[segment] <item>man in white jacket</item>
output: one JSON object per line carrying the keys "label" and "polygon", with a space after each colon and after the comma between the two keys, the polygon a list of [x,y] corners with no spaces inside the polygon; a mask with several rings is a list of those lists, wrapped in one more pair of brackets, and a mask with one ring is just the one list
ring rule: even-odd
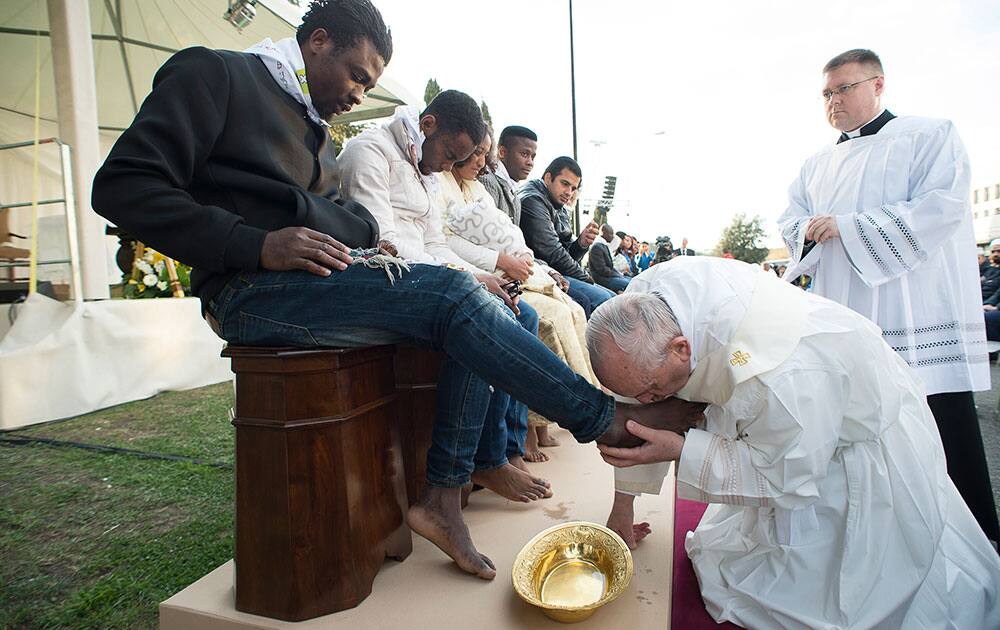
{"label": "man in white jacket", "polygon": [[[338,159],[342,195],[366,207],[378,222],[382,239],[392,243],[408,263],[458,267],[467,270],[510,306],[524,329],[537,335],[539,317],[532,307],[511,297],[498,277],[465,260],[449,247],[444,234],[442,213],[436,204],[440,182],[434,173],[450,170],[455,163],[468,157],[486,134],[479,107],[473,99],[462,92],[447,90],[442,92],[420,114],[415,108],[399,107],[393,119],[384,125],[366,131],[349,141]],[[481,400],[489,400],[489,407],[474,408],[467,405],[453,412],[486,414],[486,424],[475,455],[476,468],[471,480],[514,501],[531,501],[552,495],[547,482],[528,473],[523,454],[528,424],[526,407],[500,390],[489,391],[485,383],[450,361],[445,369],[461,371],[461,388],[469,378],[479,387],[487,390]],[[443,387],[440,396],[442,406],[458,399]]]}
{"label": "man in white jacket", "polygon": [[[749,628],[936,628],[975,629],[1000,627],[1000,559],[946,474],[943,450],[917,374],[882,340],[879,328],[850,309],[797,289],[761,269],[740,262],[704,257],[683,257],[658,265],[634,279],[625,293],[597,308],[588,326],[588,345],[598,379],[617,394],[649,403],[671,396],[708,404],[704,422],[682,434],[629,423],[626,428],[647,443],[632,449],[598,446],[607,462],[622,467],[676,460],[678,496],[712,504],[686,542],[709,614],[719,622],[730,621]],[[652,468],[646,481],[656,490],[663,468]],[[631,490],[643,490],[634,474]]]}

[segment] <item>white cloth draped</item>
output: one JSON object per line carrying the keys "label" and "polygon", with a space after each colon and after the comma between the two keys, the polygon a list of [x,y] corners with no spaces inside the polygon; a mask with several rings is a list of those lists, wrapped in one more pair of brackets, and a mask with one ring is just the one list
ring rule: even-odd
{"label": "white cloth draped", "polygon": [[671,306],[694,351],[693,374],[678,396],[707,403],[705,427],[689,430],[677,468],[678,496],[712,504],[686,542],[708,611],[718,621],[730,621],[749,628],[1000,628],[1000,560],[947,476],[941,442],[917,376],[881,338],[879,328],[853,312],[820,297],[803,292],[752,266],[720,259],[685,257],[661,264],[635,278],[627,290],[658,292]]}
{"label": "white cloth draped", "polygon": [[814,276],[813,292],[845,305],[878,324],[887,343],[920,375],[928,394],[984,390],[990,387],[986,342],[969,199],[969,165],[964,147],[951,121],[902,116],[889,121],[877,134],[860,137],[822,149],[807,161],[789,191],[790,204],[778,222],[793,261],[801,259],[807,222],[816,215],[835,215],[841,237],[816,246],[803,264],[793,264],[785,277],[790,280],[804,272]]}

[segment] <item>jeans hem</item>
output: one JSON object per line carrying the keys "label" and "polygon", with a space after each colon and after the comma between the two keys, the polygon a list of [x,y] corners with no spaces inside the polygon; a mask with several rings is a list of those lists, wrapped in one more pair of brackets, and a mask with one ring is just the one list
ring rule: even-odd
{"label": "jeans hem", "polygon": [[447,489],[460,488],[471,483],[471,475],[463,481],[460,479],[452,479],[439,481],[428,478],[426,481],[426,485],[433,487]]}

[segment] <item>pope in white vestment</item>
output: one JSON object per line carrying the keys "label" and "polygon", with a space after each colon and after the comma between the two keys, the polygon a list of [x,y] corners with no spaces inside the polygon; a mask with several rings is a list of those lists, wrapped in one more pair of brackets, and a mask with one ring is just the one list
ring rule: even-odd
{"label": "pope in white vestment", "polygon": [[[616,393],[646,402],[671,393],[690,401],[707,402],[704,425],[687,432],[684,438],[668,431],[644,430],[646,445],[633,449],[600,448],[608,462],[626,466],[654,461],[667,444],[676,444],[677,474],[678,497],[711,503],[697,528],[685,540],[708,611],[714,619],[752,628],[1000,628],[1000,560],[948,477],[940,439],[916,372],[882,339],[881,331],[872,322],[831,301],[796,289],[754,266],[725,259],[683,257],[658,265],[636,277],[624,293],[594,311],[587,337],[598,378]],[[622,335],[660,344],[636,311],[662,308],[665,301],[680,332],[661,352],[689,358],[680,365],[674,355],[639,377],[629,366],[636,353],[620,340]],[[658,490],[663,466],[629,468],[628,491]],[[672,365],[683,367],[679,379],[668,373]],[[674,383],[675,392],[657,383]]]}

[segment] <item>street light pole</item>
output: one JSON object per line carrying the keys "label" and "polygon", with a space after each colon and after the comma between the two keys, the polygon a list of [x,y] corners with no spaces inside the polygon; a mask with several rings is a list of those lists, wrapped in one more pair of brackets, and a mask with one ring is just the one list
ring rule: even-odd
{"label": "street light pole", "polygon": [[[577,147],[577,130],[576,107],[575,78],[575,64],[574,45],[573,22],[573,1],[569,0],[569,24],[570,46],[571,78],[572,127],[573,139],[573,156],[574,160],[578,160]],[[577,199],[574,210],[574,226],[577,231],[580,227],[580,210],[579,199]]]}

